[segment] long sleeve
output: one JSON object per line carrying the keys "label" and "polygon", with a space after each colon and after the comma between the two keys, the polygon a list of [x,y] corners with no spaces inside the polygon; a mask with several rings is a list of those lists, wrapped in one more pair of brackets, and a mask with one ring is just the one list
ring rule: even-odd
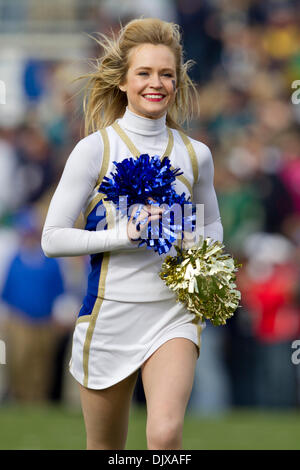
{"label": "long sleeve", "polygon": [[92,231],[78,229],[73,227],[81,211],[94,188],[100,171],[103,152],[103,145],[100,133],[96,132],[79,141],[71,153],[67,161],[61,178],[50,203],[43,230],[41,244],[45,255],[49,257],[55,257],[85,255],[136,246],[128,237],[127,232],[127,221],[125,216],[115,228],[106,230]]}
{"label": "long sleeve", "polygon": [[[199,176],[197,182],[193,188],[193,204],[204,204],[204,226],[200,227],[205,238],[209,237],[216,241],[223,242],[223,227],[221,221],[220,213],[216,193],[214,187],[214,168],[212,155],[210,150],[204,143],[191,139],[195,150],[198,161]],[[193,246],[194,234],[187,234],[192,236],[186,238],[185,247]],[[196,237],[198,237],[200,233],[196,233]]]}

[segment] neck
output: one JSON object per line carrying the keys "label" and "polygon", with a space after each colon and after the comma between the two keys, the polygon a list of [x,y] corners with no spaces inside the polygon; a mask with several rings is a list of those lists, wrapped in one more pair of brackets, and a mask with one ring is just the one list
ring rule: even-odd
{"label": "neck", "polygon": [[166,129],[166,117],[167,113],[160,118],[156,119],[151,119],[141,116],[140,116],[133,112],[129,110],[127,105],[125,112],[123,116],[119,121],[123,128],[127,130],[137,134],[148,135],[156,135],[164,133]]}

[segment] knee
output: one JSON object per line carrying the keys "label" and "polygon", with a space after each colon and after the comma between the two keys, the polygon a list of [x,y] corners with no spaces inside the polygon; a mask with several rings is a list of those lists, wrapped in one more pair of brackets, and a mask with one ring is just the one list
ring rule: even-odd
{"label": "knee", "polygon": [[157,422],[152,422],[150,420],[147,424],[147,431],[146,429],[148,449],[156,449],[154,450],[163,449],[181,449],[182,443],[182,437],[183,423],[179,420],[171,418],[165,418],[167,419],[160,418]]}

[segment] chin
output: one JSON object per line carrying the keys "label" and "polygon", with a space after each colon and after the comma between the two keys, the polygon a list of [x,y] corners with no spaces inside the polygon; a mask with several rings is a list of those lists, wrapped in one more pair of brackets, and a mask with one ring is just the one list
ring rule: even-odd
{"label": "chin", "polygon": [[165,106],[162,108],[158,106],[154,103],[149,102],[147,103],[142,102],[140,107],[136,107],[136,113],[144,116],[150,118],[158,118],[163,116],[167,111],[168,107]]}
{"label": "chin", "polygon": [[167,111],[167,109],[164,109],[160,110],[153,108],[155,109],[145,109],[141,112],[145,115],[145,117],[157,119],[163,116]]}

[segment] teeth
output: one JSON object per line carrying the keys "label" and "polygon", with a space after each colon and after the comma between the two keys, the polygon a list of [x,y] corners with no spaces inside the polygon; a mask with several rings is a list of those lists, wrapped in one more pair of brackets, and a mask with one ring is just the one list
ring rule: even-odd
{"label": "teeth", "polygon": [[163,95],[144,95],[145,97],[150,98],[155,98],[153,99],[158,98],[163,98]]}

